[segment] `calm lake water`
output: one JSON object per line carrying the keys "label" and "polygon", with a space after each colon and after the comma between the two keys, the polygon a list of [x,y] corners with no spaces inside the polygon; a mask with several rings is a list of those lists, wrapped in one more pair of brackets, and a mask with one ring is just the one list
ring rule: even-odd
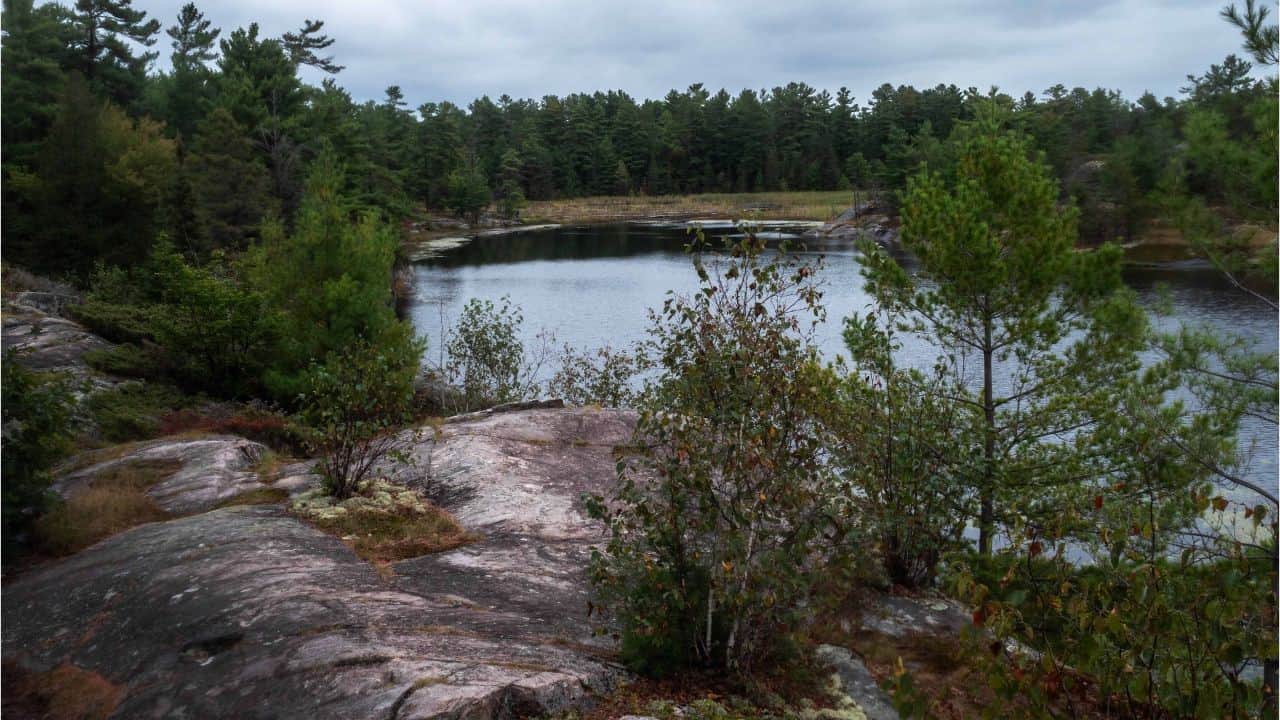
{"label": "calm lake water", "polygon": [[[415,265],[416,296],[408,311],[419,333],[428,337],[428,363],[438,362],[442,329],[454,320],[469,298],[499,299],[505,295],[524,310],[526,342],[543,330],[553,333],[558,344],[567,343],[584,350],[607,345],[623,349],[643,338],[649,326],[647,309],[660,307],[667,292],[687,293],[697,289],[697,278],[683,249],[690,238],[683,224],[644,223],[553,228],[482,237],[446,250]],[[1125,277],[1147,307],[1167,306],[1172,313],[1156,320],[1164,328],[1181,323],[1200,323],[1251,339],[1260,349],[1277,349],[1277,315],[1267,307],[1234,287],[1211,267],[1189,264],[1169,267],[1129,269]],[[818,328],[815,341],[830,358],[845,351],[840,337],[843,317],[867,312],[872,302],[862,286],[857,254],[848,248],[809,250],[808,255],[824,257],[823,280],[828,321]],[[1241,440],[1256,447],[1248,476],[1270,487],[1277,486],[1277,441],[1275,429],[1262,423],[1246,427]],[[925,368],[933,362],[934,350],[920,340],[903,337],[903,360]],[[803,225],[776,225],[765,228],[770,237],[799,239]],[[731,225],[708,223],[707,235],[733,234]]]}

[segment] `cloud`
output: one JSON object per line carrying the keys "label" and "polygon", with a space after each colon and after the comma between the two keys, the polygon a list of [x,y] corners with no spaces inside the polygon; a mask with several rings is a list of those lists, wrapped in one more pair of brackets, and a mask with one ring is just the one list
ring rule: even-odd
{"label": "cloud", "polygon": [[[304,18],[321,18],[336,43],[330,50],[347,69],[337,79],[358,100],[380,98],[386,85],[399,84],[411,104],[445,99],[464,105],[480,95],[526,97],[619,89],[639,98],[656,97],[699,81],[711,89],[769,88],[797,80],[830,92],[847,85],[862,102],[880,83],[998,87],[1015,95],[1055,85],[1116,88],[1133,100],[1148,89],[1160,97],[1175,95],[1188,73],[1199,73],[1231,52],[1241,53],[1238,33],[1216,15],[1223,0],[1140,0],[1051,2],[1044,0],[914,0],[895,2],[787,0],[751,4],[726,0],[653,0],[622,2],[551,0],[361,0],[276,0],[272,3],[220,0],[202,9],[224,33],[257,20],[265,34],[278,35],[299,26]],[[171,25],[183,0],[135,0],[135,6]],[[167,55],[167,37],[156,46]]]}

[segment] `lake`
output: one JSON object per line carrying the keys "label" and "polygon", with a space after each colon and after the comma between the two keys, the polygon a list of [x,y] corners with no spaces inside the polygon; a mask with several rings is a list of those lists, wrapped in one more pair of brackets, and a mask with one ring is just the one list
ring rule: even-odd
{"label": "lake", "polygon": [[[463,305],[471,298],[499,299],[505,295],[523,309],[525,340],[529,344],[540,331],[553,332],[557,342],[588,350],[606,345],[623,349],[643,338],[649,326],[647,309],[659,307],[668,291],[687,293],[697,289],[697,278],[683,249],[690,239],[684,223],[630,223],[540,229],[482,236],[469,242],[445,243],[438,255],[415,264],[416,295],[407,310],[418,332],[428,338],[428,364],[439,363],[442,328],[458,316]],[[1277,316],[1271,309],[1236,288],[1207,264],[1187,263],[1169,266],[1126,269],[1126,280],[1148,307],[1166,306],[1171,313],[1156,319],[1160,326],[1170,329],[1180,323],[1201,323],[1249,338],[1264,350],[1277,348]],[[862,286],[857,253],[845,246],[806,252],[825,263],[820,275],[829,320],[818,328],[814,341],[829,358],[844,352],[841,336],[842,318],[867,312],[872,302]],[[1247,475],[1271,488],[1277,484],[1276,428],[1257,422],[1244,428],[1241,440],[1257,447]],[[902,357],[906,363],[925,368],[932,362],[935,350],[917,338],[903,337]],[[761,229],[772,238],[799,238],[809,224],[772,223]],[[707,235],[734,234],[729,223],[706,223]]]}

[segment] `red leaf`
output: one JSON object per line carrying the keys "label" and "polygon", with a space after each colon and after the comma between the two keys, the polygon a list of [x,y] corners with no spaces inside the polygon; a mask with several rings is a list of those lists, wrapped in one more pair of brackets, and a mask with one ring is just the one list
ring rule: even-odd
{"label": "red leaf", "polygon": [[975,626],[980,627],[984,626],[987,615],[984,608],[980,607],[972,613],[972,620]]}

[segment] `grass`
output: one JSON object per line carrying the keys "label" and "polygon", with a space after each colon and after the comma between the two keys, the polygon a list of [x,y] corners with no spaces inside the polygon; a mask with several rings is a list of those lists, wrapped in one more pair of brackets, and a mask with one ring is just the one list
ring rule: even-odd
{"label": "grass", "polygon": [[241,493],[218,504],[215,508],[221,508],[252,505],[275,504],[282,503],[288,500],[290,496],[288,491],[282,488],[261,487]]}
{"label": "grass", "polygon": [[321,530],[340,537],[361,557],[379,566],[388,563],[455,548],[476,539],[448,513],[430,503],[416,491],[381,479],[366,486],[362,493],[339,503],[317,491],[303,495],[293,503],[294,512]]}
{"label": "grass", "polygon": [[282,470],[287,464],[286,459],[272,449],[267,448],[262,454],[253,468],[253,470],[259,477],[259,481],[263,483],[271,483],[278,479]]}
{"label": "grass", "polygon": [[705,218],[742,219],[748,216],[764,220],[805,220],[828,221],[852,205],[853,195],[851,191],[815,191],[811,192],[787,192],[646,196],[606,196],[530,202],[522,215],[527,223],[549,222],[568,223],[658,218]]}
{"label": "grass", "polygon": [[169,477],[181,467],[180,460],[144,460],[120,464],[99,474],[50,511],[35,521],[34,532],[36,546],[41,553],[56,557],[73,554],[108,537],[141,524],[168,519],[172,516],[165,511],[146,493],[147,489]]}
{"label": "grass", "polygon": [[373,562],[393,562],[459,547],[472,539],[453,517],[446,512],[432,506],[425,512],[400,511],[392,513],[363,510],[355,510],[337,518],[312,520],[317,527],[340,537],[350,545],[360,557]]}

